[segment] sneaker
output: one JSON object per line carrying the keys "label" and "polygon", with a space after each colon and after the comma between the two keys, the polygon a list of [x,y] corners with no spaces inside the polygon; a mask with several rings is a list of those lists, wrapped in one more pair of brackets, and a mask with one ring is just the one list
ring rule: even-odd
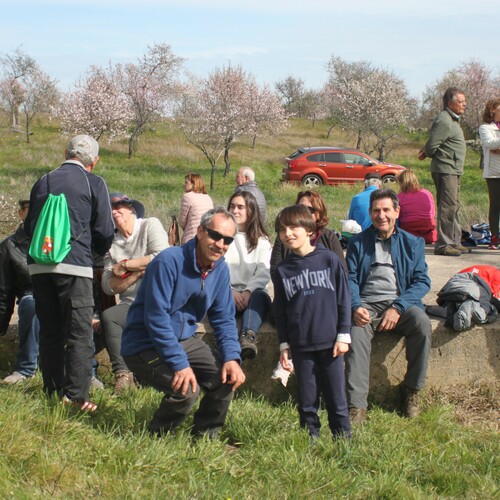
{"label": "sneaker", "polygon": [[14,371],[12,374],[3,379],[2,383],[10,385],[14,385],[26,380],[32,377],[28,377],[24,375],[17,371]]}
{"label": "sneaker", "polygon": [[92,413],[96,412],[97,408],[96,404],[90,401],[86,401],[82,402],[74,401],[70,399],[66,396],[63,396],[62,400],[62,404],[65,406],[71,407],[78,410],[83,412]]}
{"label": "sneaker", "polygon": [[457,248],[449,246],[444,246],[446,247],[436,247],[434,250],[434,254],[436,255],[451,256],[455,256],[457,257],[462,255],[462,251]]}
{"label": "sneaker", "polygon": [[104,389],[104,385],[96,376],[92,376],[90,385],[91,389],[99,390],[103,390]]}
{"label": "sneaker", "polygon": [[498,235],[494,235],[491,237],[491,241],[488,247],[488,249],[492,250],[496,250],[500,249],[500,239]]}
{"label": "sneaker", "polygon": [[254,359],[258,352],[256,344],[256,333],[251,330],[247,330],[246,332],[242,332],[240,336],[241,356],[243,360],[248,359]]}
{"label": "sneaker", "polygon": [[367,413],[366,409],[362,408],[351,407],[350,409],[349,407],[349,416],[351,424],[354,425],[364,423],[366,420]]}
{"label": "sneaker", "polygon": [[136,387],[134,380],[133,372],[121,370],[116,373],[116,380],[114,390],[114,394],[119,394]]}
{"label": "sneaker", "polygon": [[420,409],[419,405],[420,401],[419,395],[419,391],[410,388],[404,385],[400,385],[401,405],[401,410],[403,415],[407,418],[412,419],[416,417],[420,414]]}

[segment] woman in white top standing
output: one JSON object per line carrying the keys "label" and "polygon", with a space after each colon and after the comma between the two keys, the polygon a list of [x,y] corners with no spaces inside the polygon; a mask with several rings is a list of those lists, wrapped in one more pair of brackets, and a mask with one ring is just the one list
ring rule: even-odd
{"label": "woman in white top standing", "polygon": [[489,100],[486,104],[483,116],[483,123],[479,128],[479,134],[483,149],[483,175],[487,184],[489,195],[489,225],[492,236],[491,243],[489,248],[495,250],[500,249],[499,227],[500,217],[500,98],[495,98]]}
{"label": "woman in white top standing", "polygon": [[238,191],[231,196],[228,203],[228,209],[235,217],[238,227],[238,231],[225,256],[230,273],[231,285],[237,313],[241,315],[240,341],[243,359],[254,359],[257,353],[256,335],[270,308],[271,301],[267,289],[270,279],[270,260],[272,248],[268,235],[263,225],[256,199],[250,192]]}
{"label": "woman in white top standing", "polygon": [[185,176],[184,189],[185,194],[182,197],[179,216],[179,222],[180,226],[183,230],[183,234],[181,240],[181,245],[193,238],[196,234],[200,221],[202,215],[206,212],[214,207],[213,201],[206,191],[205,184],[201,175],[192,173]]}

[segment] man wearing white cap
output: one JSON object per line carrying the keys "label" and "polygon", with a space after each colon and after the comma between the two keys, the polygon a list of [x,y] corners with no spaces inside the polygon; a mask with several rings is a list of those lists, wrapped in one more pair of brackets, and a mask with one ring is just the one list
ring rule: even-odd
{"label": "man wearing white cap", "polygon": [[66,403],[88,411],[95,411],[96,406],[89,401],[89,391],[92,374],[93,340],[92,320],[93,310],[93,263],[92,250],[103,256],[109,248],[114,236],[114,226],[107,187],[103,179],[91,173],[99,159],[99,146],[95,139],[87,135],[78,135],[71,140],[66,151],[66,161],[58,168],[40,178],[32,188],[30,199],[30,209],[25,222],[25,230],[29,238],[33,238],[37,221],[49,195],[66,195],[71,235],[69,252],[60,263],[52,264],[38,264],[28,255],[29,272],[32,277],[36,310],[40,323],[40,363],[45,391],[50,395],[55,393],[61,396]]}

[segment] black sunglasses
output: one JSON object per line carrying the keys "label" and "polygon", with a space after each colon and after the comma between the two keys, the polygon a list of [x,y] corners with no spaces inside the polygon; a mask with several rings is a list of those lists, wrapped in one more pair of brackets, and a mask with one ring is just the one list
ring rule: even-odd
{"label": "black sunglasses", "polygon": [[229,236],[225,236],[214,230],[209,228],[204,227],[204,230],[206,230],[209,236],[213,241],[217,242],[223,239],[223,241],[225,245],[229,245],[234,241],[234,237]]}
{"label": "black sunglasses", "polygon": [[299,206],[302,206],[307,208],[311,214],[313,214],[317,212],[317,209],[316,208],[312,206],[308,206],[300,204]]}

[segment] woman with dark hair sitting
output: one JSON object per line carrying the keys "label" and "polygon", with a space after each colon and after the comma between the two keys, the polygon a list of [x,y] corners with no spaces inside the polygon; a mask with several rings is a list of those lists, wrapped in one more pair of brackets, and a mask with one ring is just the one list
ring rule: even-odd
{"label": "woman with dark hair sitting", "polygon": [[437,234],[435,218],[435,205],[433,195],[427,190],[422,188],[415,173],[409,169],[401,173],[398,177],[400,191],[398,195],[400,210],[398,224],[400,228],[416,236],[423,237],[428,245],[437,241]]}
{"label": "woman with dark hair sitting", "polygon": [[[314,191],[300,191],[297,196],[295,204],[298,205],[306,206],[311,213],[316,223],[316,231],[311,237],[311,243],[314,247],[318,243],[337,254],[346,270],[347,268],[345,258],[340,242],[334,231],[326,227],[329,221],[327,213],[327,209],[324,201],[320,194]],[[273,248],[271,259],[271,275],[273,276],[277,266],[291,251],[283,244],[277,235]]]}
{"label": "woman with dark hair sitting", "polygon": [[229,268],[232,291],[237,313],[241,314],[240,340],[243,359],[254,359],[257,353],[256,335],[269,310],[271,302],[267,289],[270,278],[270,259],[272,247],[267,233],[262,222],[256,199],[249,191],[237,191],[229,198],[228,209],[235,217],[238,227],[238,231],[225,256],[226,262]]}

